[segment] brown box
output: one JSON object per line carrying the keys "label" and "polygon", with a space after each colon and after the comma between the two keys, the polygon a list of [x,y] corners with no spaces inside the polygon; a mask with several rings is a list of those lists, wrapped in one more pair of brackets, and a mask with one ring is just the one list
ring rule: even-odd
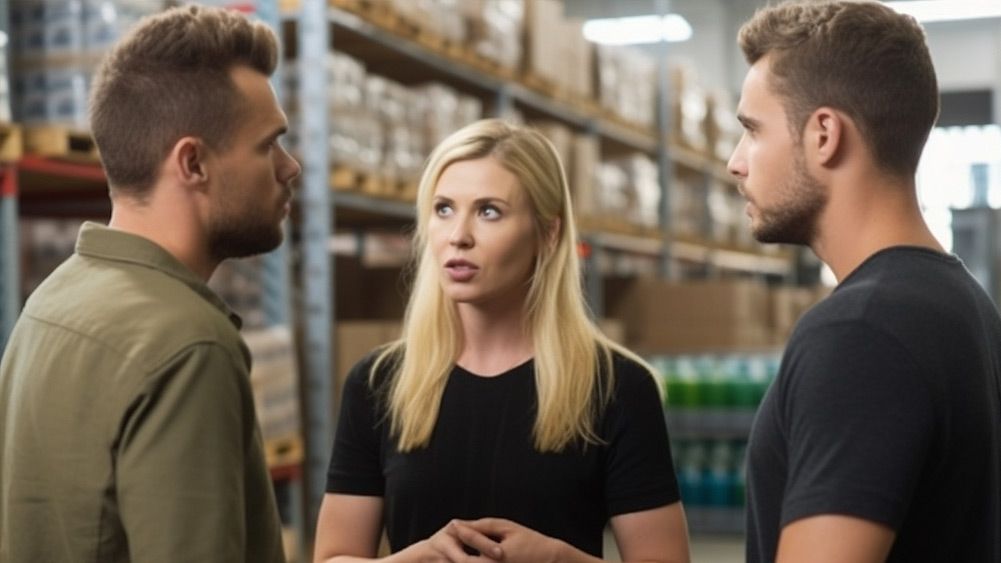
{"label": "brown box", "polygon": [[407,286],[401,269],[389,267],[369,268],[364,267],[359,258],[348,256],[335,256],[335,282],[332,288],[335,306],[335,312],[338,319],[401,319],[405,309],[407,297]]}
{"label": "brown box", "polygon": [[600,149],[598,140],[592,136],[586,135],[578,135],[574,138],[572,160],[567,169],[567,175],[575,211],[578,216],[597,214],[598,209],[596,205],[596,176],[598,164],[600,160]]}
{"label": "brown box", "polygon": [[335,353],[334,396],[334,404],[338,405],[343,385],[349,371],[354,365],[377,347],[395,340],[399,338],[401,333],[401,320],[357,320],[351,321],[345,320],[337,322],[332,349]]}
{"label": "brown box", "polygon": [[563,8],[560,0],[527,0],[525,5],[526,13],[525,22],[526,30],[525,69],[528,73],[559,84],[562,63],[567,65],[567,61],[561,61],[560,56],[563,50],[562,46],[566,39],[561,31],[563,24]]}
{"label": "brown box", "polygon": [[782,344],[788,339],[795,325],[804,313],[817,302],[817,293],[815,289],[802,287],[777,287],[772,290],[773,322],[777,343]]}
{"label": "brown box", "polygon": [[566,171],[573,159],[574,145],[574,133],[566,126],[558,122],[550,121],[539,121],[530,124],[536,129],[544,135],[554,146],[561,160]]}
{"label": "brown box", "polygon": [[577,19],[569,19],[566,23],[566,44],[568,48],[567,56],[564,66],[566,74],[565,82],[569,90],[576,95],[586,98],[593,98],[593,82],[591,74],[593,70],[593,45],[583,37],[583,20]]}
{"label": "brown box", "polygon": [[607,315],[621,320],[625,326],[626,344],[641,353],[686,352],[753,349],[771,346],[773,341],[771,323],[771,303],[767,286],[751,280],[726,280],[703,282],[669,283],[661,279],[620,280],[606,283],[609,292],[605,301]]}

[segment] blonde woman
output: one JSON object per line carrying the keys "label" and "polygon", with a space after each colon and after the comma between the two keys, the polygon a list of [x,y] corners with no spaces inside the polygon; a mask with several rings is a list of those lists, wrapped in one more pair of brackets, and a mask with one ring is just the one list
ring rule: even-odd
{"label": "blonde woman", "polygon": [[386,561],[597,561],[602,557],[603,531],[609,521],[624,561],[688,562],[687,527],[679,498],[657,386],[648,366],[634,354],[605,338],[589,319],[582,295],[574,223],[565,175],[554,147],[536,131],[486,119],[456,132],[434,150],[421,180],[417,202],[416,277],[401,339],[356,365],[347,380],[317,533],[315,561],[342,562],[372,560],[384,527],[393,553]]}

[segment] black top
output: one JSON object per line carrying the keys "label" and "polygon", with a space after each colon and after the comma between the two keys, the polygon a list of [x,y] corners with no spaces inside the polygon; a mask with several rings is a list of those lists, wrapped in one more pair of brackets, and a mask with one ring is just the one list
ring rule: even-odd
{"label": "black top", "polygon": [[428,448],[401,455],[389,435],[382,393],[387,377],[377,384],[375,393],[367,382],[373,357],[356,364],[347,378],[328,478],[327,492],[385,497],[384,522],[393,552],[433,535],[451,519],[507,518],[599,557],[602,553],[603,528],[610,516],[664,506],[679,500],[662,408],[654,379],[640,365],[617,355],[615,362],[615,395],[596,426],[605,446],[573,446],[562,452],[541,454],[534,449],[532,435],[536,406],[534,366],[532,360],[495,377],[481,377],[456,366],[450,375],[442,399],[440,413]]}
{"label": "black top", "polygon": [[821,514],[849,515],[884,524],[897,532],[888,562],[1001,562],[1001,320],[992,302],[958,259],[921,248],[897,247],[881,251],[864,262],[831,295],[804,316],[791,336],[777,379],[767,393],[756,417],[748,449],[748,562],[774,561],[781,527],[798,519]]}

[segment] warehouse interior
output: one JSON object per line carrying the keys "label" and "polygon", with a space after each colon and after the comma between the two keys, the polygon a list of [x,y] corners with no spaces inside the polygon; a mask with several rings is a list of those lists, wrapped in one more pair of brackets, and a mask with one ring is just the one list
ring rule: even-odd
{"label": "warehouse interior", "polygon": [[[662,373],[665,414],[695,561],[743,561],[744,455],[755,409],[779,367],[783,345],[801,315],[831,292],[835,278],[809,249],[757,243],[750,233],[742,199],[725,164],[743,132],[734,112],[747,66],[734,40],[738,28],[767,0],[202,0],[251,14],[272,26],[283,42],[282,60],[272,82],[291,124],[284,144],[303,167],[282,247],[264,256],[224,262],[209,284],[244,319],[243,334],[253,355],[255,404],[283,523],[289,561],[309,561],[344,378],[351,366],[376,347],[398,338],[407,297],[417,181],[429,151],[450,133],[477,119],[496,116],[533,126],[545,134],[560,153],[573,195],[588,306],[606,335],[640,354]],[[111,208],[99,154],[88,131],[87,98],[91,75],[103,52],[142,17],[183,2],[163,0],[0,0],[0,305],[0,352],[28,295],[70,254],[83,221],[107,222]],[[944,247],[959,256],[996,301],[1001,297],[1001,74],[1001,11],[976,19],[928,20],[924,23],[940,86],[942,109],[918,169],[918,189],[925,218]],[[677,32],[643,44],[621,44],[586,28],[600,20],[646,17],[678,24]],[[605,558],[616,561],[614,541],[609,536]]]}

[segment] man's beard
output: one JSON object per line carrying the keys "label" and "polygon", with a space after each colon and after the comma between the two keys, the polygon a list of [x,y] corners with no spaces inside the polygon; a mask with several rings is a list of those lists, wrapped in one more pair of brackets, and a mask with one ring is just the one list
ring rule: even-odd
{"label": "man's beard", "polygon": [[276,223],[263,220],[254,221],[249,216],[228,215],[214,222],[210,229],[209,236],[209,248],[210,256],[219,261],[231,258],[242,258],[268,252],[275,249],[281,244],[284,234],[280,223]]}
{"label": "man's beard", "polygon": [[817,223],[821,212],[827,204],[828,196],[824,187],[807,170],[800,153],[794,159],[793,176],[789,181],[783,184],[779,192],[779,202],[773,209],[767,210],[758,207],[760,215],[759,222],[753,228],[753,235],[761,243],[781,243],[811,245],[816,235]]}

